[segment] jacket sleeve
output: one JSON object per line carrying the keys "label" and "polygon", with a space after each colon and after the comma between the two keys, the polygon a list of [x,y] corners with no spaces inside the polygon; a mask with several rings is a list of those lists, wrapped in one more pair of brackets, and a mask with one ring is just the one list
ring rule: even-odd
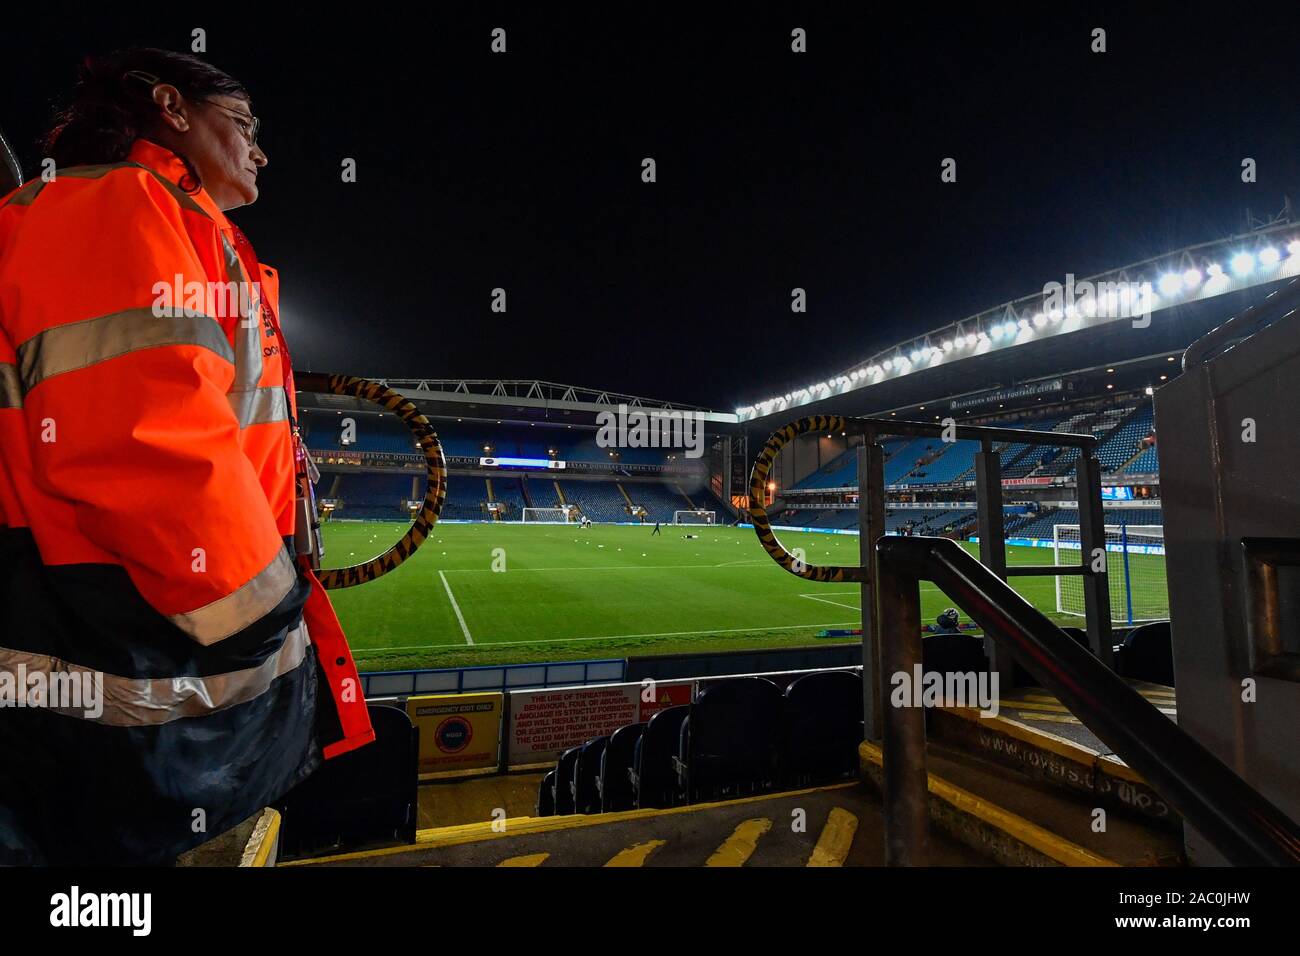
{"label": "jacket sleeve", "polygon": [[239,443],[239,421],[226,395],[235,377],[234,339],[241,317],[216,315],[208,296],[169,303],[163,290],[206,290],[208,281],[228,282],[217,225],[196,208],[186,208],[146,171],[128,168],[108,173],[93,191],[74,181],[52,183],[32,205],[6,254],[31,263],[22,274],[17,349],[34,480],[45,492],[71,505],[78,533],[126,572],[143,598],[196,642],[208,646],[241,631],[296,594],[297,571],[281,537],[259,479]]}

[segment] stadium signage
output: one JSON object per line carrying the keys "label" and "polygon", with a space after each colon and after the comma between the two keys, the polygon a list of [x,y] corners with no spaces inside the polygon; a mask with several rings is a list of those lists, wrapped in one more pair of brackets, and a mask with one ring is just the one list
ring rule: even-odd
{"label": "stadium signage", "polygon": [[543,459],[512,457],[483,457],[478,460],[481,467],[505,467],[531,469],[563,469],[567,466],[565,462],[548,459]]}
{"label": "stadium signage", "polygon": [[964,409],[989,402],[1010,400],[1063,391],[1063,380],[1058,378],[1046,381],[1034,382],[968,397],[951,400],[949,408],[954,409]]}
{"label": "stadium signage", "polygon": [[1052,485],[1054,478],[1051,476],[1041,476],[1039,477],[1007,478],[1003,479],[1001,483],[1003,487],[1040,486]]}
{"label": "stadium signage", "polygon": [[690,703],[693,697],[694,681],[658,682],[650,694],[642,683],[560,688],[511,692],[509,708],[510,719],[507,742],[510,765],[530,764],[553,761],[565,751],[594,737],[606,735],[628,724],[647,721],[655,713],[668,707]]}

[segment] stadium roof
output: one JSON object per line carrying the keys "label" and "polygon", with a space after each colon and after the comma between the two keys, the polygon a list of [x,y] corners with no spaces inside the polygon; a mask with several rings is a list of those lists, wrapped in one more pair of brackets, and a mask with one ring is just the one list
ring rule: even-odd
{"label": "stadium roof", "polygon": [[893,345],[835,376],[737,409],[738,421],[747,422],[775,415],[787,419],[830,411],[901,406],[1032,378],[1032,368],[1043,367],[1043,375],[1080,366],[1082,349],[1105,363],[1185,348],[1191,341],[1261,296],[1241,296],[1300,274],[1300,228],[1288,221],[1236,236],[1192,246],[1083,279],[1070,276],[1044,286],[1044,290]]}

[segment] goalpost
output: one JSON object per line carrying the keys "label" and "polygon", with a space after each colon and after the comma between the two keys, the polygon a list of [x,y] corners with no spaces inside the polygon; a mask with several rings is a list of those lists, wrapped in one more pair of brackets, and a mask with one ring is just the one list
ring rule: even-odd
{"label": "goalpost", "polygon": [[[1170,618],[1166,575],[1163,525],[1132,525],[1122,524],[1105,524],[1106,570],[1108,576],[1112,621],[1129,624]],[[1053,535],[1054,565],[1081,565],[1090,558],[1081,554],[1080,526],[1076,524],[1056,524]],[[1084,616],[1083,579],[1077,575],[1057,575],[1055,579],[1057,612],[1065,614]]]}
{"label": "goalpost", "polygon": [[712,525],[716,523],[716,517],[715,512],[703,510],[674,511],[673,525]]}
{"label": "goalpost", "polygon": [[545,523],[560,524],[575,523],[578,519],[578,509],[573,505],[566,508],[562,507],[543,508],[523,507],[521,515],[522,523]]}

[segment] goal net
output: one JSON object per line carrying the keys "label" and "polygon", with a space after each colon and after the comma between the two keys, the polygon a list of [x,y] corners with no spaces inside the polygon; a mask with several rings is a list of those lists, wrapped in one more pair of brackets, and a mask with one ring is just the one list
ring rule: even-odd
{"label": "goal net", "polygon": [[[1166,577],[1163,525],[1106,524],[1106,566],[1109,588],[1112,620],[1118,624],[1169,619],[1169,604]],[[1081,534],[1079,524],[1056,524],[1053,536],[1054,565],[1081,565],[1086,559],[1081,552]],[[1055,579],[1057,612],[1065,614],[1084,616],[1083,578],[1078,575],[1057,575]]]}
{"label": "goal net", "polygon": [[710,525],[715,524],[716,520],[715,512],[700,510],[674,511],[673,525]]}
{"label": "goal net", "polygon": [[566,508],[559,507],[549,508],[540,508],[524,507],[522,511],[522,523],[574,523],[577,519],[577,509],[572,507]]}

